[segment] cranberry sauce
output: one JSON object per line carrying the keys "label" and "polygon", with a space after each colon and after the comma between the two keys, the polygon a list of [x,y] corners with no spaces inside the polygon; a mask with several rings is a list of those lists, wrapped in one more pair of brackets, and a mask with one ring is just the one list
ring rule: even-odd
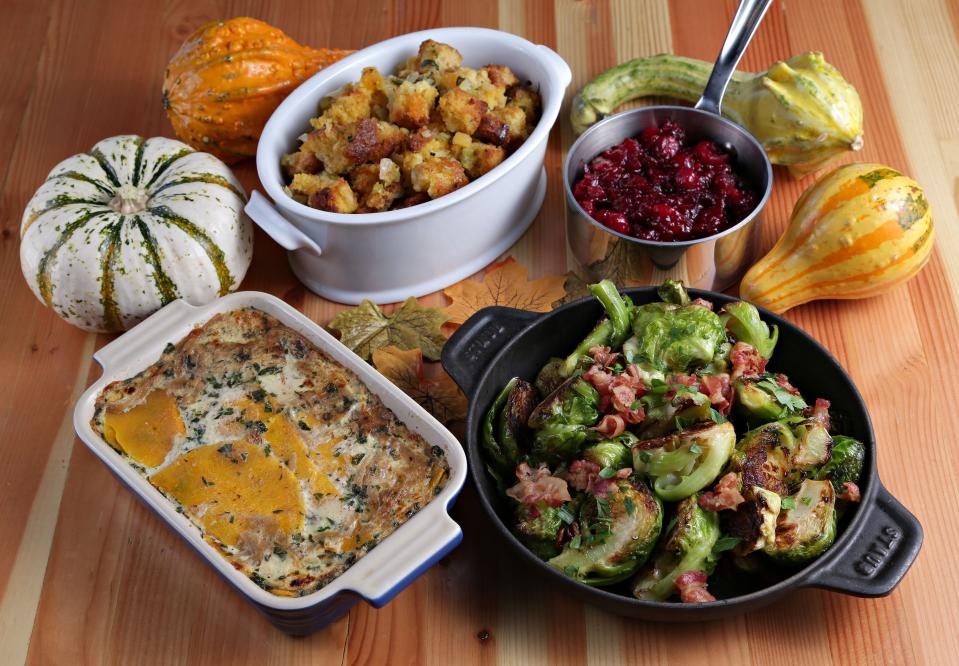
{"label": "cranberry sauce", "polygon": [[707,237],[734,226],[748,215],[758,203],[756,193],[745,184],[732,168],[729,155],[715,142],[706,140],[690,145],[682,128],[669,119],[659,127],[646,128],[636,139],[630,138],[606,150],[585,166],[583,176],[574,186],[574,196],[586,213],[613,231],[645,240],[662,241],[685,241]]}

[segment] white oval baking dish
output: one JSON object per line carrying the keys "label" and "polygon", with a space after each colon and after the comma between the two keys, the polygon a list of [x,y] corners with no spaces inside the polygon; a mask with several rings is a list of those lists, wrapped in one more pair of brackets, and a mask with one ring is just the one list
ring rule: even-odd
{"label": "white oval baking dish", "polygon": [[[245,210],[262,229],[289,252],[290,268],[311,291],[338,302],[355,304],[366,298],[382,304],[434,292],[478,271],[508,249],[523,234],[541,207],[547,186],[543,164],[549,133],[558,115],[572,73],[567,65],[553,50],[508,33],[484,28],[443,28],[407,34],[370,46],[328,67],[306,81],[281,103],[265,126],[257,148],[257,171],[263,188],[274,204],[255,191]],[[542,98],[542,118],[528,139],[499,166],[464,187],[438,199],[405,209],[369,214],[338,214],[317,210],[297,202],[286,194],[279,160],[298,146],[297,138],[309,128],[308,119],[316,114],[321,99],[359,78],[362,68],[372,65],[388,73],[413,54],[425,38],[451,44],[463,54],[465,65],[478,68],[490,63],[506,64],[522,79],[537,85]]]}
{"label": "white oval baking dish", "polygon": [[[462,531],[448,513],[466,478],[466,457],[457,439],[423,408],[310,319],[276,297],[260,292],[237,292],[203,306],[193,306],[181,299],[169,304],[94,354],[104,373],[80,398],[74,410],[74,425],[77,435],[98,458],[136,495],[281,630],[298,635],[310,633],[343,615],[360,598],[377,607],[383,606],[462,540]],[[443,448],[450,466],[450,478],[443,490],[424,508],[328,585],[303,597],[281,597],[269,593],[235,568],[201,537],[200,530],[90,427],[97,396],[108,383],[131,377],[156,362],[168,342],[176,343],[215,314],[249,306],[257,307],[303,335],[340,364],[354,372],[407,426],[433,445]]]}

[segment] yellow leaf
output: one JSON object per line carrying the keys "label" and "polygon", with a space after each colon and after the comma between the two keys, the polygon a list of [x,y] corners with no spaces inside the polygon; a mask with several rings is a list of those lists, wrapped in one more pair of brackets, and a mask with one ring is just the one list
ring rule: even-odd
{"label": "yellow leaf", "polygon": [[388,346],[372,351],[373,363],[377,370],[444,424],[465,419],[467,408],[467,399],[447,374],[441,370],[436,378],[427,378],[424,373],[423,355],[419,349],[411,350],[402,350],[394,346]]}
{"label": "yellow leaf", "polygon": [[538,312],[549,312],[552,308],[552,304],[565,296],[564,281],[566,276],[546,276],[529,282],[527,268],[511,257],[488,267],[482,281],[466,279],[448,288],[443,291],[453,301],[446,310],[452,324],[461,324],[477,311],[485,307],[497,305]]}

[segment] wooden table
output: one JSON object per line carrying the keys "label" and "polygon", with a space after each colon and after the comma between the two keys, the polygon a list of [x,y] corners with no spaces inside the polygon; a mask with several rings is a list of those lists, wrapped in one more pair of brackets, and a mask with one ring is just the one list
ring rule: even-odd
{"label": "wooden table", "polygon": [[[18,246],[20,211],[53,164],[114,134],[172,135],[160,103],[162,68],[181,40],[199,24],[215,18],[246,14],[268,20],[304,43],[356,49],[394,35],[438,25],[494,26],[555,47],[574,69],[572,92],[592,75],[623,59],[667,51],[712,60],[734,10],[734,0],[475,2],[271,2],[198,0],[166,4],[68,0],[6,0],[0,25],[0,58],[4,91],[0,101],[0,285],[0,384],[5,395],[0,413],[0,662],[161,664],[428,663],[810,663],[955,663],[959,650],[956,604],[959,588],[954,546],[959,466],[959,357],[957,184],[959,176],[959,4],[953,0],[779,0],[770,12],[741,66],[754,71],[803,50],[821,50],[859,90],[865,110],[866,146],[856,159],[881,162],[911,174],[924,185],[938,220],[936,253],[927,268],[907,286],[870,301],[818,303],[794,309],[787,316],[825,343],[851,373],[869,404],[879,440],[879,469],[884,482],[923,522],[926,538],[921,556],[899,588],[887,599],[865,600],[814,590],[802,591],[763,611],[721,622],[683,626],[646,624],[613,617],[547,589],[504,557],[468,488],[455,509],[466,533],[463,545],[381,611],[359,604],[347,617],[307,639],[290,639],[272,628],[116,481],[73,436],[72,403],[98,373],[89,358],[110,337],[86,334],[63,323],[32,296],[19,273]],[[564,111],[549,143],[549,196],[533,227],[510,252],[536,275],[565,272],[564,205],[560,187],[562,155],[573,139]],[[276,293],[322,324],[340,308],[308,292],[291,276],[281,249],[258,233],[253,267],[242,287]],[[767,248],[781,231],[803,186],[779,171],[762,238]],[[248,189],[258,186],[252,163],[237,170]],[[441,305],[442,295],[423,299]]]}

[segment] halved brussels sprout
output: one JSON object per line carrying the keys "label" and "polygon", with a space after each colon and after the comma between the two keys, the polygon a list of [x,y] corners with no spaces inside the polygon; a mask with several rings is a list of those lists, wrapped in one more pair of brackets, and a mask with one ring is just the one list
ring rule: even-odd
{"label": "halved brussels sprout", "polygon": [[511,392],[520,380],[515,376],[506,385],[496,397],[484,416],[481,437],[481,445],[487,456],[488,460],[487,469],[498,485],[502,488],[504,475],[511,475],[518,461],[518,451],[509,447],[509,443],[504,447],[497,437],[497,423],[509,397]]}
{"label": "halved brussels sprout", "polygon": [[632,584],[632,592],[638,599],[663,601],[676,594],[675,581],[678,576],[687,571],[702,571],[710,575],[716,563],[711,552],[720,536],[719,518],[716,513],[704,510],[698,506],[698,495],[693,495],[678,503],[675,525],[661,544],[653,561],[638,573]]}
{"label": "halved brussels sprout", "polygon": [[802,564],[822,554],[835,540],[836,530],[835,493],[831,482],[807,479],[801,485],[797,493],[782,500],[782,508],[777,521],[775,542],[765,544],[765,552],[778,562],[783,564],[796,565]]}
{"label": "halved brussels sprout", "polygon": [[752,346],[766,359],[770,359],[778,339],[778,327],[774,325],[771,333],[769,326],[762,320],[756,307],[747,302],[739,301],[724,306],[721,316],[722,321],[726,329],[738,341],[744,342]]}
{"label": "halved brussels sprout", "polygon": [[564,524],[561,507],[553,507],[541,502],[535,505],[516,504],[516,529],[520,538],[529,549],[542,559],[548,559],[556,555],[559,551],[555,544],[558,533]]}
{"label": "halved brussels sprout", "polygon": [[501,410],[496,418],[496,435],[502,452],[512,461],[518,461],[522,453],[522,440],[528,431],[527,422],[539,400],[538,392],[532,385],[521,379],[516,379]]}
{"label": "halved brussels sprout", "polygon": [[791,462],[797,469],[805,471],[825,464],[830,460],[833,441],[827,430],[820,422],[812,420],[804,420],[793,424],[792,428],[796,444],[795,448],[791,453]]}
{"label": "halved brussels sprout", "polygon": [[730,422],[718,423],[709,422],[699,424],[675,434],[649,440],[642,440],[633,446],[633,467],[636,472],[647,475],[654,480],[653,487],[656,495],[665,501],[679,501],[710,485],[719,475],[734,449],[736,443],[734,428]]}
{"label": "halved brussels sprout", "polygon": [[862,473],[865,455],[865,447],[861,442],[851,437],[837,435],[832,437],[833,441],[830,460],[814,473],[815,480],[831,480],[835,492],[840,495],[844,490],[843,484],[847,482],[857,483]]}
{"label": "halved brussels sprout", "polygon": [[663,509],[662,504],[641,481],[621,480],[610,484],[609,492],[603,497],[587,496],[580,511],[580,534],[567,544],[559,555],[549,560],[549,564],[570,577],[589,585],[600,586],[615,584],[631,576],[648,558],[659,537],[662,527]]}
{"label": "halved brussels sprout", "polygon": [[535,429],[530,452],[533,459],[553,464],[577,457],[583,445],[596,434],[589,429],[599,418],[598,406],[599,394],[592,385],[578,377],[572,377],[560,386],[534,409],[528,420],[528,426]]}
{"label": "halved brussels sprout", "polygon": [[741,474],[743,487],[747,488],[755,486],[769,490],[780,495],[787,494],[788,489],[784,480],[791,470],[790,455],[795,448],[795,438],[789,427],[781,422],[775,421],[746,432],[736,446],[736,450],[731,459],[731,470]]}
{"label": "halved brussels sprout", "polygon": [[762,423],[783,418],[801,413],[807,405],[802,397],[789,392],[783,387],[777,384],[774,377],[766,375],[759,377],[744,377],[736,379],[733,384],[736,395],[737,410],[744,415],[750,423]]}
{"label": "halved brussels sprout", "polygon": [[534,382],[535,387],[541,396],[548,396],[554,392],[566,379],[561,373],[565,360],[557,357],[552,357],[543,367],[538,374]]}
{"label": "halved brussels sprout", "polygon": [[743,494],[747,500],[734,511],[723,512],[723,530],[732,536],[739,538],[740,542],[737,546],[735,553],[742,556],[763,549],[767,545],[775,542],[777,520],[781,510],[781,499],[778,494],[758,486],[752,486],[745,489]]}
{"label": "halved brussels sprout", "polygon": [[598,420],[599,416],[598,408],[599,394],[593,386],[579,377],[572,377],[562,384],[534,408],[528,419],[528,426],[534,428],[539,428],[550,422],[583,425],[592,425]]}
{"label": "halved brussels sprout", "polygon": [[633,433],[627,431],[615,438],[601,441],[586,448],[583,452],[583,458],[598,465],[602,468],[617,470],[632,466],[632,457],[630,447],[639,440]]}

